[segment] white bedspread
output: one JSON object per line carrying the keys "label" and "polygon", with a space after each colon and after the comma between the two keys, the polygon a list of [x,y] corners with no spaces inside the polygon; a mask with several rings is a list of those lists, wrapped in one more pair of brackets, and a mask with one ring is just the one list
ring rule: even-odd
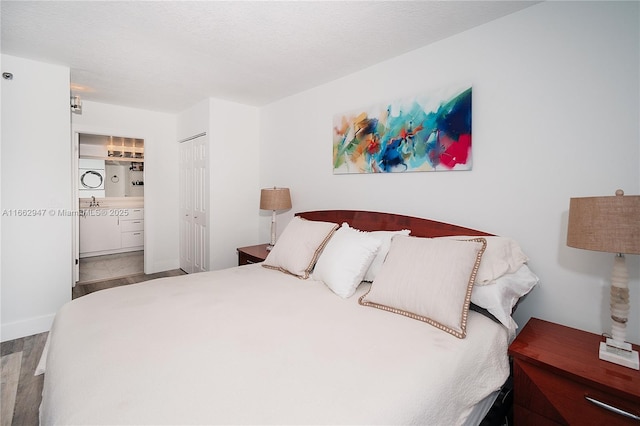
{"label": "white bedspread", "polygon": [[370,424],[397,424],[450,425],[463,424],[474,404],[501,386],[509,374],[506,329],[475,312],[470,312],[467,338],[460,340],[425,323],[357,304],[357,299],[369,287],[363,283],[354,297],[344,300],[332,293],[322,282],[304,281],[256,264],[225,270],[157,280],[96,292],[68,303],[57,313],[42,366],[46,368],[40,424]]}

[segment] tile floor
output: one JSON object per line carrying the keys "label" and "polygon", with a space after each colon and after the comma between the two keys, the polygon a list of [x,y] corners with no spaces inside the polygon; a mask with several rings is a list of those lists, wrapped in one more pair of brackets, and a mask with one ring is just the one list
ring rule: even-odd
{"label": "tile floor", "polygon": [[131,252],[100,256],[81,258],[79,266],[79,283],[85,283],[102,280],[117,278],[144,273],[144,251]]}

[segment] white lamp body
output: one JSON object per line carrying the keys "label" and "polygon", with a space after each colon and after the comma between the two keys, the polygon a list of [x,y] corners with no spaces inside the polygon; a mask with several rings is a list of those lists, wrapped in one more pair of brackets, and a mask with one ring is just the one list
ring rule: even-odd
{"label": "white lamp body", "polygon": [[270,251],[272,249],[276,242],[276,210],[273,210],[272,212],[271,229],[271,233],[270,242],[266,249]]}
{"label": "white lamp body", "polygon": [[638,370],[640,370],[640,360],[638,352],[632,349],[632,345],[626,341],[626,330],[630,307],[629,301],[628,272],[624,255],[619,253],[615,258],[611,281],[610,305],[611,311],[611,317],[613,321],[612,328],[612,337],[605,342],[600,342],[599,358],[604,360]]}

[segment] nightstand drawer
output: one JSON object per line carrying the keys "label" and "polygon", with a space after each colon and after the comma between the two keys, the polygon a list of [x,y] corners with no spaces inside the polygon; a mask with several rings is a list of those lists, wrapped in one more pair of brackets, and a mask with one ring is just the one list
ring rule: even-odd
{"label": "nightstand drawer", "polygon": [[[515,387],[514,396],[515,412],[514,423],[519,426],[531,424],[540,425],[542,420],[547,419],[548,424],[591,425],[639,425],[639,422],[596,405],[585,398],[587,396],[609,405],[637,415],[639,410],[638,406],[632,402],[598,390],[520,360],[514,359],[514,379]],[[526,409],[521,412],[520,408]]]}
{"label": "nightstand drawer", "polygon": [[261,262],[265,260],[269,252],[267,249],[268,244],[262,244],[260,245],[242,247],[237,249],[238,255],[238,262],[239,266]]}
{"label": "nightstand drawer", "polygon": [[264,259],[257,257],[249,255],[250,254],[240,252],[239,255],[239,262],[238,262],[240,266],[250,264],[262,262]]}

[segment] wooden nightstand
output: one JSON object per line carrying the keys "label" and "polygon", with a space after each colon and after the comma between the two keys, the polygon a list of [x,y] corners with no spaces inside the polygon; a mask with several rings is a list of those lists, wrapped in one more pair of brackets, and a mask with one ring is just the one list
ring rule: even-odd
{"label": "wooden nightstand", "polygon": [[267,249],[268,244],[259,244],[261,245],[249,246],[245,247],[237,248],[238,254],[238,266],[261,262],[265,260],[269,252]]}
{"label": "wooden nightstand", "polygon": [[514,424],[518,426],[529,425],[640,425],[640,417],[635,420],[601,407],[595,402],[590,402],[586,397],[626,411],[634,416],[640,416],[640,371],[600,360],[598,354],[599,342],[603,340],[601,336],[534,318],[532,317],[509,348],[509,355],[513,357],[514,379]]}

